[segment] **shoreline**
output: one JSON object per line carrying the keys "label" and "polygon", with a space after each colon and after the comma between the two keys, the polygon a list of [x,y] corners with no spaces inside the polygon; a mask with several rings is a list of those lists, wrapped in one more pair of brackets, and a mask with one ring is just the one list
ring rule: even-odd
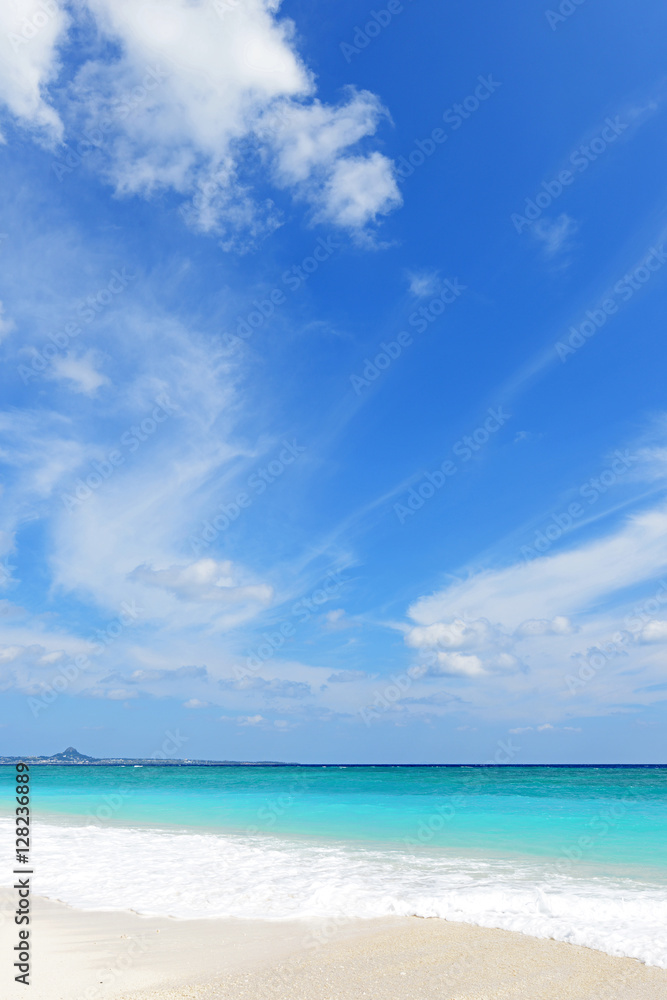
{"label": "shoreline", "polygon": [[[645,965],[635,959],[614,957],[582,946],[434,918],[402,917],[345,920],[301,920],[267,921],[213,918],[190,920],[140,916],[132,911],[82,911],[43,897],[33,897],[32,940],[31,1000],[273,1000],[371,1000],[583,1000],[667,1000],[667,970]],[[2,960],[0,974],[1,993],[10,1000],[24,995],[20,984],[13,983],[10,958],[16,927],[6,915],[0,927]],[[4,915],[13,912],[12,890],[1,889],[0,898]]]}

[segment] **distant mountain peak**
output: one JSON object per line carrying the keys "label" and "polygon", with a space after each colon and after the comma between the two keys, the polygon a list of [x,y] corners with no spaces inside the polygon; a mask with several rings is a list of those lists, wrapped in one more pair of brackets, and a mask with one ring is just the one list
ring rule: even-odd
{"label": "distant mountain peak", "polygon": [[82,754],[72,746],[68,746],[63,752],[52,755],[54,756],[50,759],[59,759],[89,761],[94,760],[94,758]]}

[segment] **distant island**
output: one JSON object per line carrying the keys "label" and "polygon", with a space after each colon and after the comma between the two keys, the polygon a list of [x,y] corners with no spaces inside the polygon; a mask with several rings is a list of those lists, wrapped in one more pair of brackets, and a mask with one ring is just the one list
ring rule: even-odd
{"label": "distant island", "polygon": [[60,753],[49,756],[26,756],[18,757],[0,756],[0,765],[13,764],[20,762],[24,762],[30,765],[78,765],[101,766],[210,766],[295,766],[296,762],[258,761],[225,761],[181,759],[143,758],[96,758],[82,754],[71,746]]}

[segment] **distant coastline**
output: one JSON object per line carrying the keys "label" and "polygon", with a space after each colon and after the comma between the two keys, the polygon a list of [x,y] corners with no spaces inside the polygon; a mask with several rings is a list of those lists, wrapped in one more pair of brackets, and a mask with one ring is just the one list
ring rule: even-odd
{"label": "distant coastline", "polygon": [[49,756],[0,756],[0,766],[23,762],[33,766],[46,765],[71,766],[75,765],[102,766],[210,767],[280,767],[325,768],[329,767],[356,768],[372,767],[379,768],[492,768],[498,769],[529,768],[609,769],[613,768],[638,769],[658,769],[667,767],[667,763],[658,764],[598,763],[525,763],[521,764],[429,763],[311,763],[271,761],[204,760],[181,758],[131,758],[127,757],[109,758],[96,758],[82,754],[72,747],[68,747],[65,751]]}
{"label": "distant coastline", "polygon": [[31,765],[49,765],[70,766],[77,765],[100,766],[157,766],[161,767],[194,766],[263,766],[268,767],[299,766],[296,762],[258,761],[217,761],[211,760],[152,758],[96,758],[79,753],[74,747],[68,747],[65,751],[49,756],[0,756],[0,765],[9,765],[21,762]]}

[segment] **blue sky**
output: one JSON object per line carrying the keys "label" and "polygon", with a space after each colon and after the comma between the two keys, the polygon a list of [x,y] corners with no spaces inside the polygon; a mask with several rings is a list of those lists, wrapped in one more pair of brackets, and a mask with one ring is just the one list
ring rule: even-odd
{"label": "blue sky", "polygon": [[5,753],[49,753],[71,744],[92,755],[153,755],[178,734],[178,756],[222,759],[397,762],[662,762],[667,686],[667,419],[663,366],[667,260],[664,163],[667,85],[664,70],[665,11],[656,2],[558,5],[468,3],[230,0],[136,4],[128,0],[19,0],[0,11],[2,462],[1,743]]}

